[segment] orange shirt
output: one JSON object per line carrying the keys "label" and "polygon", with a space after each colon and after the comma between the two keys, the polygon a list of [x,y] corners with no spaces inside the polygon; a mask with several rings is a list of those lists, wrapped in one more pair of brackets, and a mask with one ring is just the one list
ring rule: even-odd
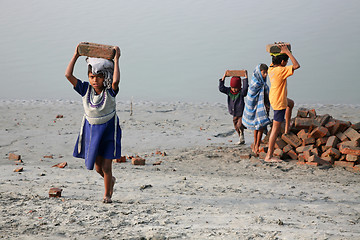
{"label": "orange shirt", "polygon": [[293,67],[292,65],[283,67],[279,66],[273,67],[272,63],[268,69],[268,74],[270,81],[271,85],[269,93],[269,97],[270,103],[273,109],[275,110],[279,110],[286,109],[287,105],[287,77],[291,76],[293,73]]}

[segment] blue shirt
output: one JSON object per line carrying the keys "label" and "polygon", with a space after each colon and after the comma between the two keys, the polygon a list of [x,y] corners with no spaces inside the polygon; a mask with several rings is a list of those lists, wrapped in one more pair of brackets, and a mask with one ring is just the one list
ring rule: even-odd
{"label": "blue shirt", "polygon": [[219,91],[227,95],[228,110],[231,115],[235,117],[242,117],[245,104],[244,99],[244,97],[246,97],[248,89],[248,80],[249,79],[245,78],[243,79],[242,80],[242,87],[239,92],[240,96],[238,97],[234,100],[230,97],[230,92],[231,88],[229,87],[225,87],[224,82],[220,78],[219,83]]}
{"label": "blue shirt", "polygon": [[[90,84],[88,83],[90,82],[82,82],[82,81],[78,79],[76,86],[74,88],[75,91],[77,92],[83,97],[86,93]],[[115,91],[111,88],[106,90],[110,91],[109,92],[111,96],[115,97],[119,91],[119,89],[116,91]]]}

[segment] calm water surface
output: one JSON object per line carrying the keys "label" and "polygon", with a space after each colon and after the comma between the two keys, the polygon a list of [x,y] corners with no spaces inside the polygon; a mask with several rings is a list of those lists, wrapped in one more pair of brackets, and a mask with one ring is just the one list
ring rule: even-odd
{"label": "calm water surface", "polygon": [[[299,103],[339,103],[360,104],[360,83],[358,62],[360,37],[360,0],[298,0],[290,1],[272,0],[245,1],[233,0],[191,0],[174,1],[158,0],[136,1],[72,1],[20,0],[8,1],[2,0],[0,19],[0,41],[1,99],[80,99],[64,76],[64,72],[77,44],[82,41],[118,45],[121,49],[121,90],[118,100],[146,100],[208,102],[225,102],[226,97],[217,90],[218,80],[226,69],[246,69],[251,73],[257,64],[262,63],[270,64],[271,59],[265,50],[266,44],[276,41],[284,41],[292,43],[293,53],[302,67],[288,80],[288,95]],[[75,75],[82,80],[87,80],[85,60],[82,56],[75,67]]]}

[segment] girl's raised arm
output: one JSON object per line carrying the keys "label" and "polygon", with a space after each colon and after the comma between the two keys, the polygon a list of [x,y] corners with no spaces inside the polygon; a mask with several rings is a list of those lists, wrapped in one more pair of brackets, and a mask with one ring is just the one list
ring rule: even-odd
{"label": "girl's raised arm", "polygon": [[117,89],[118,91],[118,87],[120,80],[120,71],[119,64],[120,50],[118,46],[116,46],[115,49],[116,51],[114,59],[114,71],[113,76],[112,89],[116,91]]}
{"label": "girl's raised arm", "polygon": [[76,62],[80,55],[79,56],[78,50],[78,46],[77,46],[74,54],[72,58],[69,63],[65,72],[65,76],[74,87],[76,87],[78,79],[73,75],[74,66]]}

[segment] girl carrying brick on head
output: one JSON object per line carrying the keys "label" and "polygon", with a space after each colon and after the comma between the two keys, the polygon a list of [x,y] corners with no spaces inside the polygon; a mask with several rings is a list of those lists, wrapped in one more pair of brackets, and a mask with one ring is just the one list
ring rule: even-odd
{"label": "girl carrying brick on head", "polygon": [[82,97],[83,105],[85,113],[83,119],[79,136],[72,156],[85,159],[85,164],[87,169],[91,170],[95,167],[96,171],[104,178],[105,194],[104,192],[103,203],[111,203],[111,200],[116,179],[112,175],[112,159],[121,158],[121,131],[118,118],[116,114],[116,103],[115,98],[119,90],[120,75],[119,64],[120,51],[119,47],[115,47],[115,56],[113,61],[99,58],[86,58],[88,66],[88,74],[89,82],[82,82],[73,76],[74,65],[79,57],[78,45],[74,54],[68,65],[65,74],[66,77],[74,87],[74,88]]}

